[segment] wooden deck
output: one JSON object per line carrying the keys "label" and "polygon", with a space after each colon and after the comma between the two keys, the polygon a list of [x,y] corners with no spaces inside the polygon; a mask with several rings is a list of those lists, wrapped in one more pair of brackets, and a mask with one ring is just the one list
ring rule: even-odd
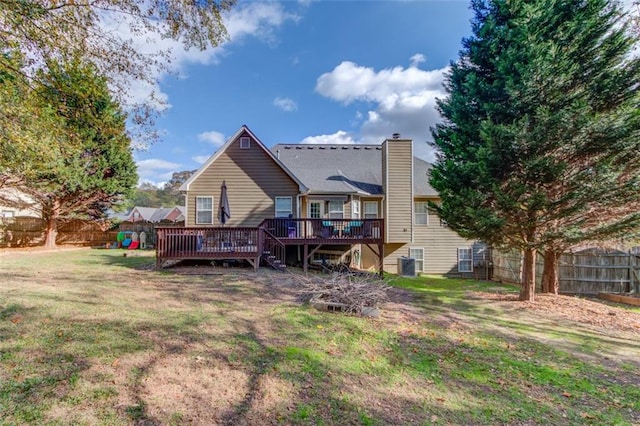
{"label": "wooden deck", "polygon": [[379,257],[379,271],[382,271],[384,228],[383,219],[316,219],[274,218],[265,220],[257,227],[157,227],[156,254],[157,266],[161,267],[163,260],[204,259],[210,260],[231,259],[246,259],[257,269],[262,259],[276,268],[280,264],[284,264],[284,254],[287,246],[302,246],[304,250],[304,268],[306,272],[311,257],[321,246],[367,244]]}

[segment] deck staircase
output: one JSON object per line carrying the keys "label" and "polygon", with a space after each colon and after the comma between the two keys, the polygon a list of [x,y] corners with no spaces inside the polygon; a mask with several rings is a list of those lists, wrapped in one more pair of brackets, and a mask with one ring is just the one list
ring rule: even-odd
{"label": "deck staircase", "polygon": [[266,229],[262,228],[264,232],[264,248],[261,257],[263,261],[274,269],[281,272],[286,271],[285,255],[286,251],[286,246],[274,235]]}

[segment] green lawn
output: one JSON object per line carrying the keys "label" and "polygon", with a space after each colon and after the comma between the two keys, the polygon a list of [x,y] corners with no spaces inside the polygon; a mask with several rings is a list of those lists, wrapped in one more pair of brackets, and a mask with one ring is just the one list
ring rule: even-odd
{"label": "green lawn", "polygon": [[225,424],[351,424],[374,425],[401,424],[511,424],[515,425],[582,424],[640,425],[640,340],[638,333],[600,329],[549,316],[544,318],[521,303],[474,297],[477,292],[508,294],[518,290],[501,284],[428,277],[389,280],[395,288],[379,319],[320,312],[299,301],[297,277],[290,273],[200,267],[154,271],[152,252],[123,257],[121,251],[87,249],[33,254],[0,254],[0,424]]}

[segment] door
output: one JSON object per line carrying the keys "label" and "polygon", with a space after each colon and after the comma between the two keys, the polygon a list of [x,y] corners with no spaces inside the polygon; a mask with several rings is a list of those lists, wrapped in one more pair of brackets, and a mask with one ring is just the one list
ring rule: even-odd
{"label": "door", "polygon": [[[324,216],[324,201],[308,201],[308,209],[307,218],[320,219]],[[307,235],[313,235],[313,228],[311,223],[307,223]]]}
{"label": "door", "polygon": [[308,217],[311,218],[322,218],[324,214],[324,202],[320,201],[309,201],[308,206]]}

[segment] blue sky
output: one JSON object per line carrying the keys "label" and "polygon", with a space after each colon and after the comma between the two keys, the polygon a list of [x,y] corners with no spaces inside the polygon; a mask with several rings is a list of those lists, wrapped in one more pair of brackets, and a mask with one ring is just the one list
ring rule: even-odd
{"label": "blue sky", "polygon": [[394,132],[413,139],[415,154],[428,160],[434,159],[426,143],[430,138],[429,127],[438,121],[434,98],[445,96],[442,86],[443,76],[450,61],[457,59],[463,37],[470,35],[471,12],[467,1],[423,1],[334,1],[242,2],[224,18],[231,39],[216,48],[202,52],[173,49],[173,74],[159,74],[157,87],[135,87],[131,97],[144,97],[147,91],[154,89],[167,104],[156,126],[163,135],[160,141],[144,150],[134,151],[141,182],[161,184],[170,178],[172,172],[197,168],[242,125],[246,124],[268,146],[280,143],[380,143]]}

